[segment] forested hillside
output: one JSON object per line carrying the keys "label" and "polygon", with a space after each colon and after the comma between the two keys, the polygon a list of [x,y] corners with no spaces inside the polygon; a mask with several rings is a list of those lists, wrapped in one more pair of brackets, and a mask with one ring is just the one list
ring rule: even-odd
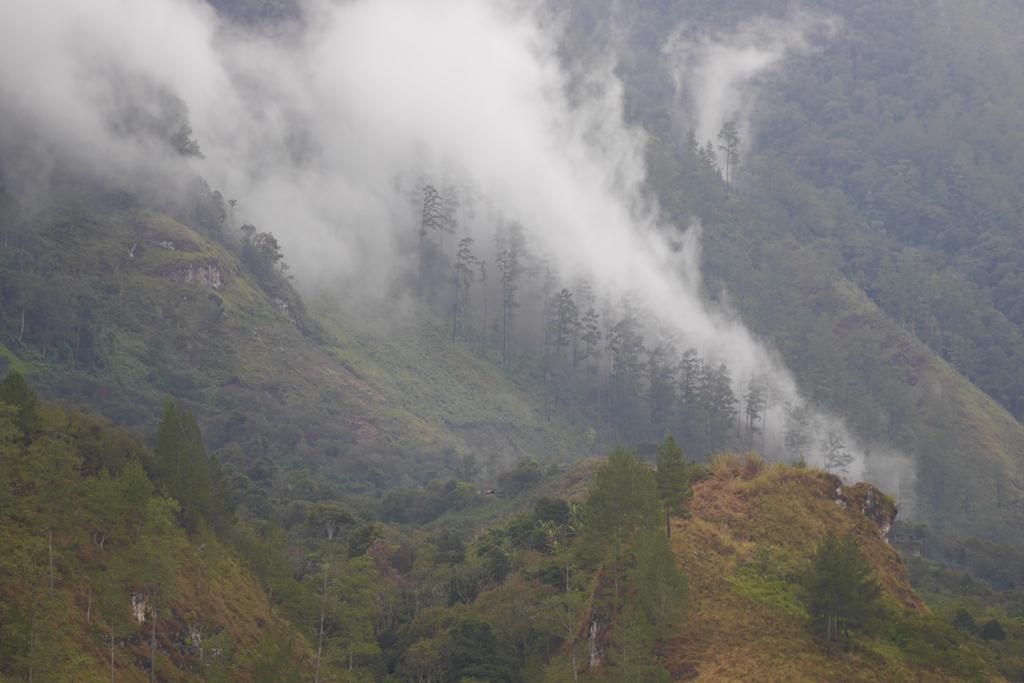
{"label": "forested hillside", "polygon": [[[40,403],[20,375],[11,372],[0,386],[3,470],[0,531],[12,552],[4,556],[2,676],[17,680],[256,680],[412,680],[639,680],[756,675],[781,680],[826,666],[844,678],[915,680],[924,671],[938,680],[999,679],[984,653],[1013,653],[1021,633],[973,642],[927,611],[908,583],[902,561],[883,541],[890,532],[896,506],[870,485],[844,489],[836,477],[779,466],[767,468],[757,455],[715,457],[709,469],[687,462],[672,439],[658,447],[656,471],[632,454],[618,449],[602,465],[527,479],[519,498],[530,505],[483,531],[479,526],[488,513],[478,504],[470,508],[478,532],[470,543],[443,527],[439,531],[361,520],[343,507],[332,503],[275,505],[263,521],[237,511],[218,462],[207,455],[191,412],[168,401],[153,450],[107,422]],[[858,602],[827,602],[836,576],[822,562],[850,566]],[[740,640],[705,622],[709,619],[751,631]],[[836,620],[836,632],[819,641],[822,616]],[[759,639],[770,633],[787,652],[785,668],[777,662],[779,645]],[[777,624],[758,636],[761,617]],[[999,668],[1010,673],[1015,660],[1005,659]],[[833,643],[845,654],[831,658]]]}
{"label": "forested hillside", "polygon": [[[917,491],[911,504],[934,526],[1016,542],[1024,502],[1021,455],[1024,433],[1018,419],[1021,331],[1011,304],[1020,289],[1011,266],[1020,236],[1014,135],[1024,122],[1024,106],[1012,72],[1016,58],[1005,28],[1020,20],[1019,9],[997,1],[968,6],[941,2],[896,6],[872,2],[812,4],[795,17],[783,3],[756,2],[735,6],[689,3],[642,3],[627,20],[612,5],[570,9],[578,30],[570,34],[581,51],[607,40],[612,26],[629,26],[619,70],[626,83],[627,111],[654,136],[650,181],[670,219],[685,229],[696,216],[703,225],[705,286],[710,296],[724,298],[780,350],[810,396],[850,418],[860,434],[899,447],[917,460]],[[733,188],[722,181],[721,140],[687,139],[692,95],[677,91],[672,63],[661,54],[666,43],[704,40],[739,50],[779,40],[773,33],[801,30],[811,17],[830,25],[804,37],[809,46],[792,52],[745,87],[752,102],[747,140],[737,147]]]}
{"label": "forested hillside", "polygon": [[0,536],[5,551],[0,559],[0,626],[0,676],[5,680],[123,680],[127,681],[162,680],[286,680],[290,670],[297,680],[309,660],[307,643],[293,624],[281,618],[251,570],[223,540],[244,535],[245,529],[233,526],[230,499],[216,463],[206,458],[194,419],[170,405],[154,453],[132,435],[98,418],[41,403],[19,374],[10,373],[0,386]]}
{"label": "forested hillside", "polygon": [[[1024,681],[1024,10],[1010,2],[553,1],[528,9],[438,0],[435,13],[412,1],[157,0],[177,62],[136,38],[109,67],[105,47],[122,44],[123,27],[153,36],[150,10],[76,8],[69,46],[0,8],[0,681]],[[52,59],[37,60],[54,91],[74,91],[76,108],[53,111],[48,88],[23,89],[4,50],[45,34]]]}
{"label": "forested hillside", "polygon": [[[338,488],[375,497],[392,485],[423,485],[436,476],[457,476],[471,458],[491,476],[523,456],[550,461],[622,441],[642,444],[675,432],[697,454],[752,446],[791,460],[820,453],[821,429],[803,433],[798,412],[785,417],[770,382],[733,380],[728,362],[701,357],[661,332],[641,303],[603,291],[597,282],[561,276],[557,263],[518,228],[514,216],[493,222],[481,209],[493,199],[439,177],[409,190],[420,220],[405,238],[420,269],[401,290],[353,314],[317,297],[304,304],[288,280],[304,274],[282,270],[288,259],[270,226],[239,225],[234,216],[243,209],[194,177],[172,198],[68,174],[53,176],[48,195],[27,194],[12,182],[3,198],[3,321],[7,362],[35,374],[43,391],[93,405],[124,425],[153,424],[164,391],[199,406],[210,447],[249,480],[279,476],[293,483],[320,471]],[[957,22],[957,8],[912,10],[899,22],[877,5],[806,8],[833,19],[835,29],[760,78],[747,140],[735,139],[735,168],[723,179],[717,155],[687,133],[669,62],[658,57],[673,31],[725,35],[763,15],[782,20],[788,15],[771,4],[727,11],[692,4],[643,5],[629,21],[599,5],[569,9],[568,58],[604,41],[612,24],[630,27],[621,60],[627,114],[664,144],[650,145],[648,181],[667,219],[682,229],[702,220],[704,291],[709,299],[725,302],[783,357],[809,399],[846,419],[856,440],[878,444],[874,471],[923,521],[958,532],[1010,541],[1023,513],[1020,456],[1024,432],[1015,416],[1018,332],[1007,304],[977,278],[1006,268],[977,266],[982,242],[1012,233],[1011,213],[972,211],[998,183],[982,179],[1010,154],[996,124],[972,126],[972,164],[959,172],[974,190],[970,200],[956,201],[931,180],[895,199],[834,183],[866,172],[813,165],[795,150],[857,149],[862,168],[881,168],[872,183],[894,194],[893,158],[934,171],[951,165],[894,151],[885,126],[923,126],[944,155],[955,147],[936,119],[913,124],[908,113],[958,86],[956,74],[990,65],[981,81],[1007,103],[1000,116],[1011,117],[1012,85],[997,89],[992,75],[1007,57],[992,47],[973,62],[939,50],[946,31],[992,31],[990,45],[1002,45],[996,15],[977,13]],[[936,220],[977,238],[922,243],[927,206],[893,208],[916,197],[947,210]],[[276,5],[227,14],[264,24],[291,13]],[[883,79],[901,59],[919,65],[904,88]],[[956,62],[955,76],[928,79],[928,69]],[[820,101],[822,73],[837,93],[828,108]],[[198,155],[202,145],[170,139],[180,155]],[[967,120],[980,98],[965,97],[955,120]],[[881,453],[895,447],[911,464],[895,465]],[[269,411],[282,415],[287,428],[254,417]],[[920,227],[913,229],[900,217],[910,211]],[[984,229],[965,228],[965,211]],[[1013,249],[996,249],[1002,264]],[[999,291],[1013,290],[1007,274]]]}
{"label": "forested hillside", "polygon": [[[314,498],[318,489],[375,495],[395,485],[422,485],[437,476],[485,467],[491,476],[522,458],[556,459],[593,448],[598,434],[561,416],[542,417],[539,387],[508,379],[497,364],[480,359],[477,348],[451,343],[445,321],[423,310],[406,319],[391,309],[379,309],[373,327],[340,317],[333,305],[314,317],[286,278],[279,245],[270,233],[230,229],[227,202],[199,182],[182,207],[171,207],[168,214],[147,209],[137,196],[110,197],[80,178],[54,190],[44,201],[5,194],[3,217],[2,323],[6,338],[0,363],[24,371],[51,396],[93,407],[119,423],[150,433],[167,393],[187,402],[200,413],[208,443],[239,475],[254,481],[257,490],[303,484]],[[319,481],[309,490],[308,475],[314,473]]]}

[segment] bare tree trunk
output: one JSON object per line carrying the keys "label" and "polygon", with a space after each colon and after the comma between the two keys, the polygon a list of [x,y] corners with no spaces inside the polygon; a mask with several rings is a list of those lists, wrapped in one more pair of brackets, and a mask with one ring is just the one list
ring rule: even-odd
{"label": "bare tree trunk", "polygon": [[49,596],[52,597],[54,585],[54,574],[53,549],[52,528],[48,532],[48,550],[49,572]]}
{"label": "bare tree trunk", "polygon": [[545,368],[544,375],[543,407],[543,410],[545,421],[550,421],[549,400],[549,373]]}
{"label": "bare tree trunk", "polygon": [[29,617],[29,642],[28,671],[28,682],[32,683],[34,671],[34,656],[35,634],[35,619],[38,599],[37,599],[35,582],[32,583],[32,606]]}
{"label": "bare tree trunk", "polygon": [[21,315],[19,332],[18,339],[19,344],[22,342],[25,329],[26,315],[26,307],[27,306],[23,305]]}
{"label": "bare tree trunk", "polygon": [[481,329],[481,356],[486,357],[488,331],[487,326],[488,322],[487,307],[487,283],[486,279],[482,279],[483,303],[483,319]]}
{"label": "bare tree trunk", "polygon": [[426,233],[424,229],[421,229],[419,235],[419,250],[418,252],[419,260],[418,281],[417,286],[420,299],[423,300],[424,278],[424,241]]}
{"label": "bare tree trunk", "polygon": [[620,542],[616,539],[615,551],[614,574],[613,614],[618,616],[619,581],[620,544]]}
{"label": "bare tree trunk", "polygon": [[[152,611],[152,621],[150,647],[151,651],[150,674],[150,683],[155,683],[155,670],[156,648],[156,632],[158,613],[155,604]],[[155,592],[151,599],[155,601]]]}
{"label": "bare tree trunk", "polygon": [[[201,578],[202,566],[201,557],[197,557],[195,583],[195,591],[197,602],[200,598]],[[205,544],[203,544],[198,548],[197,556],[205,548]]]}
{"label": "bare tree trunk", "polygon": [[114,630],[113,621],[111,621],[110,628],[110,663],[111,679],[111,683],[115,683],[114,653]]}
{"label": "bare tree trunk", "polygon": [[324,627],[327,583],[328,563],[324,560],[323,567],[323,578],[321,600],[319,617],[318,640],[315,669],[315,676],[314,683],[319,683],[320,677],[320,668],[323,645]]}
{"label": "bare tree trunk", "polygon": [[92,592],[91,584],[88,589],[87,608],[86,618],[88,624],[91,624],[91,614]]}
{"label": "bare tree trunk", "polygon": [[455,341],[457,335],[458,323],[459,305],[458,301],[459,293],[459,263],[458,259],[455,270],[454,281],[453,316],[452,327],[452,341]]}
{"label": "bare tree trunk", "polygon": [[507,343],[507,306],[503,300],[502,309],[502,362],[507,368],[509,364],[508,360]]}

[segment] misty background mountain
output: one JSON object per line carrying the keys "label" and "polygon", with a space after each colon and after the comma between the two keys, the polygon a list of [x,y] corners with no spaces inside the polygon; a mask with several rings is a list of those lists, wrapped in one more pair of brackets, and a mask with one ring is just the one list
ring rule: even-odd
{"label": "misty background mountain", "polygon": [[[852,482],[868,480],[897,500],[902,545],[1004,592],[1024,585],[1016,555],[1024,513],[1024,324],[1021,229],[1024,84],[1019,76],[1021,11],[1009,2],[852,3],[576,2],[234,2],[93,0],[0,9],[0,368],[20,371],[48,399],[98,412],[152,443],[168,396],[194,411],[237,514],[268,540],[281,526],[293,559],[310,548],[294,526],[316,505],[343,502],[366,534],[418,534],[419,525],[469,535],[506,518],[560,476],[575,477],[577,462],[623,443],[648,461],[670,433],[700,463],[724,451],[758,451],[771,461],[822,468]],[[316,568],[293,569],[311,592]],[[157,466],[148,475],[167,490]]]}
{"label": "misty background mountain", "polygon": [[[458,223],[426,256],[442,282],[460,237],[471,236],[477,261],[490,255],[491,280],[476,287],[498,312],[496,228],[511,221],[523,226],[531,256],[522,268],[552,270],[552,281],[519,294],[519,337],[536,336],[543,357],[546,299],[565,286],[586,280],[611,315],[600,322],[606,346],[623,296],[642,314],[651,349],[669,342],[663,364],[691,347],[712,366],[725,362],[739,407],[753,383],[765,383],[765,403],[746,427],[767,432],[760,448],[779,458],[796,458],[782,443],[793,414],[811,397],[807,445],[799,455],[822,464],[828,433],[855,458],[845,469],[855,479],[866,477],[899,494],[907,513],[922,500],[977,500],[982,491],[946,493],[944,487],[964,485],[932,451],[931,432],[910,427],[878,386],[858,387],[854,396],[832,397],[846,381],[829,377],[821,387],[791,378],[821,363],[791,356],[773,328],[746,330],[768,307],[744,310],[740,268],[720,278],[711,253],[724,215],[739,221],[744,209],[780,235],[747,227],[747,241],[762,250],[789,237],[806,242],[843,273],[915,335],[1013,412],[1017,398],[1009,373],[989,367],[1019,349],[1007,305],[990,304],[1006,325],[998,343],[974,342],[984,324],[949,331],[951,314],[905,298],[934,287],[905,284],[906,278],[940,276],[963,289],[931,307],[985,294],[978,283],[946,262],[920,274],[907,263],[938,258],[904,237],[907,254],[880,244],[873,254],[834,258],[835,239],[877,234],[896,240],[910,228],[886,229],[900,211],[849,187],[814,187],[827,172],[798,187],[801,168],[792,161],[786,183],[774,167],[790,149],[770,146],[787,139],[775,99],[811,63],[857,49],[858,27],[836,8],[773,13],[767,6],[737,19],[689,8],[670,23],[655,9],[535,8],[444,3],[427,9],[398,2],[218,9],[243,23],[227,24],[204,5],[166,1],[160,11],[124,10],[114,1],[107,12],[84,7],[59,20],[55,8],[37,8],[7,22],[34,27],[11,38],[8,84],[26,78],[37,86],[6,101],[7,184],[29,195],[57,169],[128,187],[147,205],[194,203],[193,172],[232,203],[227,233],[248,222],[273,232],[301,289],[329,306],[358,307],[372,320],[403,307],[416,271],[421,187],[432,182],[460,203]],[[996,465],[989,482],[1008,488],[996,508],[1014,510],[1021,491],[1013,455],[1009,478]],[[735,125],[737,170],[728,170],[717,134],[727,122]],[[490,336],[481,301],[467,301],[468,336]],[[857,147],[891,196],[887,161]],[[708,143],[713,153],[709,178],[686,178]],[[667,424],[622,433],[629,440],[657,439]],[[451,317],[443,283],[437,282],[436,314]],[[942,462],[917,483],[921,459]],[[720,174],[734,190],[708,189]],[[599,362],[611,373],[611,350],[604,348]],[[556,371],[542,358],[542,384]],[[171,44],[188,60],[167,59]],[[846,144],[832,136],[821,152]],[[860,258],[862,274],[843,267]],[[703,283],[701,269],[711,265],[711,281]],[[919,486],[943,492],[921,497]],[[372,305],[366,291],[385,297]],[[789,95],[787,109],[803,101]],[[629,404],[649,402],[638,393]],[[1005,278],[994,287],[1013,289]]]}

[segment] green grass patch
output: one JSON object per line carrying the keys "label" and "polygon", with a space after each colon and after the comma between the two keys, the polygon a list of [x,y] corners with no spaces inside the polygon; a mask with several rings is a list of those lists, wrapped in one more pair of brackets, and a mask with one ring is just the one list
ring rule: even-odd
{"label": "green grass patch", "polygon": [[29,375],[32,371],[32,366],[21,359],[15,353],[2,343],[0,343],[0,357],[4,358],[7,362],[8,368],[15,370],[24,375]]}
{"label": "green grass patch", "polygon": [[763,573],[753,566],[746,565],[739,568],[728,580],[738,594],[766,605],[792,616],[805,617],[806,613],[802,606],[796,593],[797,587],[781,578],[773,575]]}

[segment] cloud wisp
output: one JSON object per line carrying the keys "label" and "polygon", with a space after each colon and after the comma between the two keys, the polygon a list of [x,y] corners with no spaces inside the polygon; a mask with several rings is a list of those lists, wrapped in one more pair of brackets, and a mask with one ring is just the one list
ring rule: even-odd
{"label": "cloud wisp", "polygon": [[[558,30],[542,11],[511,2],[470,0],[354,0],[343,3],[312,1],[306,7],[308,28],[274,38],[229,26],[199,0],[64,0],[60,2],[0,5],[0,150],[36,160],[27,176],[42,176],[52,166],[72,164],[112,178],[170,176],[189,163],[216,188],[239,201],[239,217],[277,234],[300,283],[322,289],[384,290],[411,267],[408,245],[417,228],[416,211],[398,180],[425,173],[444,174],[476,186],[497,214],[521,221],[538,250],[555,256],[566,278],[585,274],[607,292],[631,293],[662,329],[707,357],[728,363],[740,390],[753,375],[769,375],[778,403],[773,420],[782,425],[781,405],[801,403],[796,384],[775,353],[754,338],[734,315],[709,307],[699,295],[699,230],[689,230],[680,248],[669,245],[666,234],[678,235],[646,198],[645,134],[624,124],[621,86],[609,65],[570,75],[558,57]],[[760,30],[730,42],[676,40],[669,54],[684,64],[699,136],[716,134],[722,120],[751,106],[743,86],[801,44],[802,28],[788,32]],[[204,157],[186,161],[156,143],[143,127],[118,124],[127,109],[130,121],[162,121],[168,102],[184,103]],[[819,414],[817,419],[848,435],[839,420]],[[863,457],[850,474],[863,476]],[[472,228],[492,231],[480,218]]]}
{"label": "cloud wisp", "polygon": [[711,140],[717,148],[717,134],[728,120],[736,123],[742,140],[752,140],[751,118],[762,76],[782,67],[787,57],[811,53],[839,28],[834,19],[798,12],[783,19],[765,17],[748,21],[728,32],[708,32],[684,25],[675,30],[663,49],[676,83],[677,99],[686,129],[693,131],[698,143],[703,145]]}

